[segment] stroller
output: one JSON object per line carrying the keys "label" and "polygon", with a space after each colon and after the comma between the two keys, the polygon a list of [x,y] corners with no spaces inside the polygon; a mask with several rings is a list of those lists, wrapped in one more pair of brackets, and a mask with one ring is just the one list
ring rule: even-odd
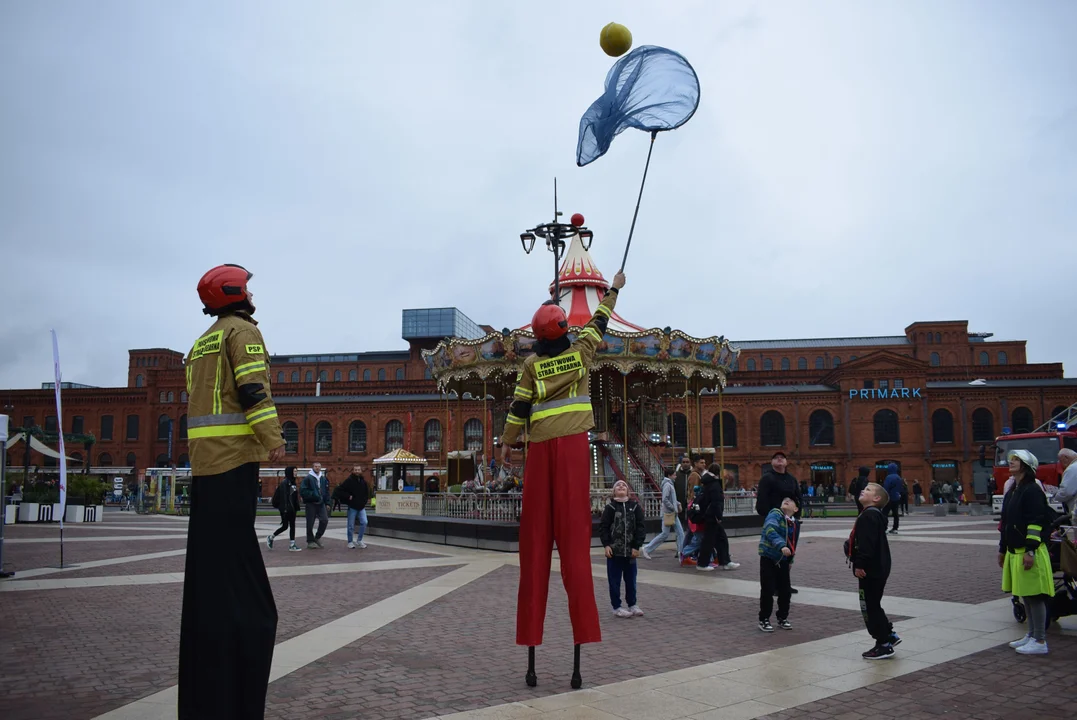
{"label": "stroller", "polygon": [[[1048,542],[1048,551],[1054,576],[1055,596],[1050,599],[1047,626],[1060,618],[1077,614],[1077,578],[1061,571],[1061,549],[1063,532],[1075,529],[1067,524],[1069,518],[1063,515],[1052,524],[1050,538]],[[1027,612],[1019,597],[1013,597],[1012,601],[1014,618],[1022,624],[1027,618]]]}

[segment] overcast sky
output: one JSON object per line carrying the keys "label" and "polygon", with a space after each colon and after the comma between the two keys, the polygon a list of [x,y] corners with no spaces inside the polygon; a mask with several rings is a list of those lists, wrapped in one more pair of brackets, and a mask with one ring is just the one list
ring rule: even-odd
{"label": "overcast sky", "polygon": [[553,259],[540,247],[525,257],[517,234],[551,217],[553,176],[559,179],[562,210],[583,213],[596,236],[591,253],[609,279],[620,261],[647,147],[647,134],[627,130],[595,164],[579,169],[574,158],[579,118],[599,93],[612,61],[598,48],[599,29],[611,19],[628,25],[636,43],[670,46],[693,62],[703,86],[699,112],[685,127],[658,137],[618,312],[637,324],[746,339],[900,334],[913,321],[963,319],[1000,339],[1027,339],[1029,361],[1077,363],[1072,291],[1077,265],[1077,2],[1056,1],[732,2],[428,1],[23,2],[0,5],[0,303],[0,388],[35,386],[52,378],[49,328],[58,331],[65,380],[105,386],[126,384],[127,348],[168,347],[185,352],[207,325],[194,288],[203,271],[225,261],[249,267],[266,344],[273,353],[319,353],[401,349],[401,308],[456,306],[476,321],[498,327],[524,325],[546,294]]}

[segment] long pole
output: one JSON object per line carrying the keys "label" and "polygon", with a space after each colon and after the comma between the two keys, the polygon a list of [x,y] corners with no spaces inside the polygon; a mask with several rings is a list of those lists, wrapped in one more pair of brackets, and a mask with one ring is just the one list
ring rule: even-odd
{"label": "long pole", "polygon": [[649,167],[655,139],[658,131],[652,131],[651,136],[648,153],[640,189],[632,220],[620,271],[623,272],[626,263],[629,250],[634,231]]}
{"label": "long pole", "polygon": [[630,463],[628,453],[628,420],[627,415],[628,409],[627,386],[627,375],[622,375],[623,381],[622,418],[623,422],[623,455],[625,468],[623,468],[626,478],[630,478],[629,467]]}
{"label": "long pole", "polygon": [[6,461],[6,444],[8,437],[9,423],[9,419],[7,415],[0,415],[0,514],[0,559],[0,578],[10,577],[12,574],[3,572],[3,557],[4,525],[6,521],[6,505],[2,504],[5,496]]}
{"label": "long pole", "polygon": [[724,417],[722,401],[722,386],[720,382],[719,387],[719,392],[718,403],[719,411],[718,415],[719,419],[719,452],[723,489],[726,489],[725,482],[724,444]]}

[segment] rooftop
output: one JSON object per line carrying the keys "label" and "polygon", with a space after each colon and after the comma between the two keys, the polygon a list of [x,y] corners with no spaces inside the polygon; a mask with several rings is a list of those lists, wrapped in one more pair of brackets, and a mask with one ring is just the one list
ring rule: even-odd
{"label": "rooftop", "polygon": [[860,337],[805,339],[782,339],[747,341],[730,341],[732,346],[741,350],[783,349],[833,347],[854,347],[869,346],[910,345],[911,343],[907,337],[903,336],[882,336]]}
{"label": "rooftop", "polygon": [[352,362],[406,361],[410,356],[410,352],[406,350],[399,351],[380,351],[338,354],[292,355],[270,355],[271,364],[320,364]]}

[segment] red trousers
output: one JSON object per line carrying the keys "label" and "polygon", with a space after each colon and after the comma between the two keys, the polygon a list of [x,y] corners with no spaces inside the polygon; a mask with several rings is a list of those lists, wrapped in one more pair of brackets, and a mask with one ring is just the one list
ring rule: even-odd
{"label": "red trousers", "polygon": [[556,539],[560,559],[562,579],[568,596],[569,610],[575,644],[601,642],[601,633],[594,591],[590,552],[592,529],[590,502],[590,452],[587,432],[528,445],[526,461],[520,529],[520,576],[517,611],[517,645],[541,645],[548,593],[553,544]]}

